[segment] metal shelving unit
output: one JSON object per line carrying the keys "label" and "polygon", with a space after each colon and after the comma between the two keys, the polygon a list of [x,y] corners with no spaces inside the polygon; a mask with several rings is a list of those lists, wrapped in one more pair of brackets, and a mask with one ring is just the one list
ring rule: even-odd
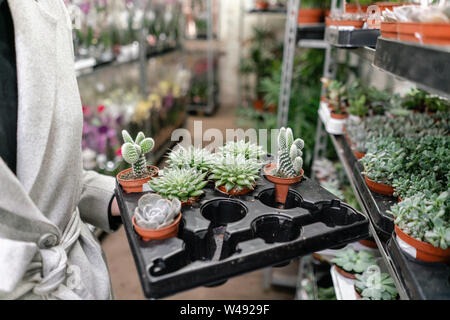
{"label": "metal shelving unit", "polygon": [[[317,128],[314,159],[320,159],[326,147],[329,135],[351,184],[352,188],[363,211],[370,219],[370,232],[377,244],[383,261],[387,270],[393,278],[401,299],[450,299],[450,267],[442,263],[427,263],[419,261],[409,256],[401,250],[393,231],[394,226],[393,217],[385,212],[398,201],[394,198],[377,194],[369,190],[361,173],[362,167],[354,155],[350,147],[343,136],[327,134],[319,116]],[[420,88],[448,99],[450,98],[450,66],[448,62],[450,57],[450,47],[429,46],[381,38],[378,30],[366,30],[358,33],[329,28],[325,32],[325,40],[299,40],[298,45],[302,47],[315,48],[322,48],[326,50],[326,57],[324,67],[324,77],[334,79],[336,52],[343,49],[353,53],[377,68],[397,78],[412,82]],[[289,106],[283,105],[280,97],[279,126],[286,124],[282,116],[288,112]],[[289,91],[285,86],[290,85],[290,81],[282,83],[280,96],[289,95]],[[283,66],[292,62],[284,60],[293,58],[285,55],[283,61]],[[283,78],[289,75],[289,69],[283,69]],[[332,0],[332,8],[336,8],[336,0]],[[285,40],[285,52],[289,44]]]}

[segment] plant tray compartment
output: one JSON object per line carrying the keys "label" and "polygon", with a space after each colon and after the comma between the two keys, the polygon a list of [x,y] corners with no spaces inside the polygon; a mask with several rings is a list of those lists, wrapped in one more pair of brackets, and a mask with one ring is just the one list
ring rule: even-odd
{"label": "plant tray compartment", "polygon": [[444,263],[433,263],[425,262],[415,259],[404,252],[402,250],[397,242],[395,233],[393,233],[391,239],[387,244],[387,250],[392,258],[395,262],[397,275],[401,280],[407,292],[410,299],[442,300],[446,300],[450,299],[450,266]]}
{"label": "plant tray compartment", "polygon": [[450,98],[450,46],[434,46],[394,40],[395,39],[387,39],[380,37],[377,42],[374,60],[374,65],[394,75],[413,82],[423,89]]}
{"label": "plant tray compartment", "polygon": [[380,30],[376,29],[365,29],[343,30],[342,29],[327,27],[325,33],[325,39],[332,45],[338,47],[350,48],[357,47],[362,47],[366,46],[371,47],[375,47],[377,42],[377,38],[381,35]]}
{"label": "plant tray compartment", "polygon": [[304,39],[311,40],[322,40],[324,39],[325,29],[325,24],[323,23],[318,23],[316,24],[301,24],[298,26],[297,33],[297,42],[300,40]]}
{"label": "plant tray compartment", "polygon": [[195,287],[219,284],[234,276],[262,268],[288,262],[293,258],[328,248],[340,246],[369,236],[368,220],[364,215],[345,204],[312,180],[305,178],[299,183],[291,186],[284,209],[278,209],[274,202],[274,185],[261,176],[254,191],[244,196],[231,197],[220,192],[210,182],[205,189],[205,193],[195,205],[181,208],[183,216],[180,226],[178,237],[145,242],[135,233],[131,220],[138,201],[142,194],[125,194],[117,183],[116,192],[123,222],[131,250],[133,254],[145,296],[149,298],[160,298]]}
{"label": "plant tray compartment", "polygon": [[361,197],[364,201],[364,205],[371,217],[378,235],[379,235],[382,240],[386,241],[390,238],[394,228],[394,221],[393,216],[385,212],[393,205],[397,202],[396,198],[376,193],[369,189],[365,181],[364,177],[361,173],[365,169],[354,155],[351,148],[343,136],[333,136],[337,144],[341,146],[342,153],[352,171],[351,173],[353,182]]}

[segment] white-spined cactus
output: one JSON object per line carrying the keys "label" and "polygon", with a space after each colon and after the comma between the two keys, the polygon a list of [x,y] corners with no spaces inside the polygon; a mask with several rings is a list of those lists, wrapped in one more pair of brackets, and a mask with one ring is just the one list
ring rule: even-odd
{"label": "white-spined cactus", "polygon": [[294,140],[292,131],[290,128],[286,128],[282,127],[279,132],[278,139],[278,157],[277,162],[276,175],[286,178],[294,177],[299,176],[303,165],[302,150],[304,146],[304,142],[302,139],[298,138]]}
{"label": "white-spined cactus", "polygon": [[129,133],[125,129],[122,132],[123,139],[125,143],[121,146],[121,151],[123,159],[128,163],[132,165],[133,175],[137,177],[142,175],[146,169],[147,163],[145,156],[146,153],[150,152],[153,148],[155,144],[153,138],[146,138],[143,132],[139,132],[135,140],[132,139]]}
{"label": "white-spined cactus", "polygon": [[181,203],[176,197],[171,200],[163,199],[160,195],[154,194],[146,194],[139,199],[138,203],[138,207],[136,207],[134,216],[136,224],[141,228],[150,229],[160,229],[168,226],[174,222],[181,210]]}

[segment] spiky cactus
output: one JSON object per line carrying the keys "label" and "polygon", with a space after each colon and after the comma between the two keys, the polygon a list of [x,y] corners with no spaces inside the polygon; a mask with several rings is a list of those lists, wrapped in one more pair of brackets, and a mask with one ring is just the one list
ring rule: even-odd
{"label": "spiky cactus", "polygon": [[147,163],[145,156],[145,154],[149,152],[153,149],[154,145],[154,140],[151,138],[146,138],[143,132],[139,132],[134,141],[129,134],[125,129],[122,132],[123,139],[125,143],[121,146],[121,151],[123,159],[128,163],[132,165],[132,171],[134,176],[137,177],[142,175],[146,169]]}
{"label": "spiky cactus", "polygon": [[294,140],[292,131],[290,128],[286,128],[282,127],[279,132],[278,139],[278,158],[277,163],[276,174],[280,176],[286,178],[299,176],[303,165],[302,154],[303,156],[302,150],[304,146],[304,142],[302,139],[298,138]]}

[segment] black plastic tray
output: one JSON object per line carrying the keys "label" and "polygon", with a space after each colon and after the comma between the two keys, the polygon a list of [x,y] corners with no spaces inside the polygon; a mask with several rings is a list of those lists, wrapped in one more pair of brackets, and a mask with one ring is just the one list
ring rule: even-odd
{"label": "black plastic tray", "polygon": [[450,266],[443,263],[431,263],[423,262],[413,258],[402,251],[399,246],[394,232],[391,239],[387,244],[387,249],[391,257],[395,260],[397,267],[396,269],[399,277],[401,278],[410,299],[420,299],[433,300],[450,299]]}
{"label": "black plastic tray", "polygon": [[377,42],[377,38],[381,35],[380,30],[376,29],[364,29],[344,30],[340,30],[336,28],[327,27],[325,33],[325,39],[332,45],[338,47],[350,48],[357,47],[362,47],[366,46],[371,47],[375,47]]}
{"label": "black plastic tray", "polygon": [[117,183],[116,193],[129,244],[134,257],[144,293],[149,298],[159,298],[202,285],[214,285],[240,274],[261,268],[288,262],[293,258],[328,248],[335,247],[368,237],[368,220],[364,215],[338,200],[330,193],[311,180],[306,178],[301,182],[292,186],[284,209],[275,208],[273,201],[274,186],[262,177],[254,191],[247,195],[231,198],[215,189],[211,182],[205,189],[205,195],[193,206],[183,207],[182,211],[183,217],[177,238],[144,242],[134,231],[131,219],[138,200],[143,194],[125,194]]}
{"label": "black plastic tray", "polygon": [[324,39],[325,29],[325,24],[323,23],[319,23],[315,24],[300,24],[298,25],[297,34],[297,41],[304,39],[311,40],[322,40]]}

